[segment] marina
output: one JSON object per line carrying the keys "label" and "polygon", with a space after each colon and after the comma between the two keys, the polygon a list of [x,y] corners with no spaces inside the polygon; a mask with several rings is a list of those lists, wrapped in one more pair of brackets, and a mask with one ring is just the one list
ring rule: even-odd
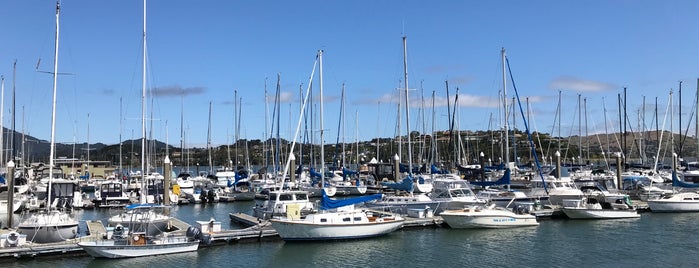
{"label": "marina", "polygon": [[[335,254],[320,259],[321,255],[336,251],[346,254],[363,254],[364,258],[353,258],[344,262],[348,265],[374,265],[378,264],[424,266],[438,258],[447,258],[440,263],[449,264],[477,261],[482,266],[522,263],[547,266],[568,266],[561,263],[586,263],[592,265],[627,267],[642,260],[649,265],[685,266],[699,260],[692,252],[691,245],[699,236],[691,232],[682,231],[691,226],[696,213],[643,213],[640,220],[590,220],[580,221],[561,219],[542,220],[539,226],[530,231],[513,229],[493,230],[458,230],[436,225],[414,228],[404,228],[387,236],[379,238],[331,243],[306,242],[302,243],[287,243],[278,238],[272,230],[262,231],[241,226],[224,218],[232,211],[243,212],[250,209],[250,202],[208,204],[175,207],[172,212],[191,223],[213,217],[222,221],[223,229],[239,228],[236,236],[225,231],[208,246],[202,246],[197,252],[162,256],[108,261],[89,257],[77,247],[66,244],[35,247],[54,254],[46,255],[24,255],[19,259],[13,256],[3,257],[0,262],[21,265],[33,265],[44,264],[85,266],[110,263],[114,265],[187,264],[195,265],[200,262],[223,265],[231,262],[222,256],[234,254],[238,257],[232,266],[249,265],[263,267],[284,262],[301,261],[303,256],[312,259],[315,265],[329,264],[339,260]],[[75,211],[79,218],[100,218],[106,211],[94,210]],[[629,248],[632,243],[653,243],[657,248],[650,252]],[[648,256],[662,256],[670,253],[687,255],[680,258],[661,258]],[[409,259],[419,252],[430,255],[428,259],[419,258]],[[599,241],[605,241],[604,250],[598,250]],[[598,258],[588,259],[588,254],[598,254]],[[550,256],[544,252],[558,252]],[[368,248],[381,250],[371,252]],[[386,252],[401,252],[387,255]],[[667,226],[660,229],[654,226]],[[609,240],[610,235],[617,239]]]}
{"label": "marina", "polygon": [[[697,17],[685,12],[698,9],[699,3],[585,4],[589,6],[507,3],[440,3],[328,2],[305,9],[303,2],[265,4],[241,2],[192,5],[186,2],[134,1],[107,8],[102,4],[58,0],[54,3],[2,3],[8,48],[0,53],[0,62],[10,62],[6,55],[14,56],[11,73],[0,63],[0,266],[5,267],[489,267],[693,267],[698,263],[696,222],[699,211],[699,80],[696,76],[694,36],[688,34]],[[696,96],[683,102],[683,90],[696,79]],[[675,40],[680,36],[685,42],[669,46],[656,40]],[[398,21],[404,22],[399,37],[395,28]],[[651,51],[663,57],[638,57]],[[616,103],[605,103],[605,97],[616,97]]]}

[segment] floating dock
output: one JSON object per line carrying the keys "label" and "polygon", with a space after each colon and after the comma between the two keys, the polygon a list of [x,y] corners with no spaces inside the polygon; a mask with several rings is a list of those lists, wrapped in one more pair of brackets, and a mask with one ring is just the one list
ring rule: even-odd
{"label": "floating dock", "polygon": [[[0,248],[0,258],[17,258],[58,255],[65,256],[65,254],[78,255],[87,255],[77,243],[84,241],[90,241],[103,239],[102,235],[107,232],[105,227],[101,221],[86,221],[88,235],[62,242],[41,244],[36,244],[30,243],[15,247]],[[210,243],[202,246],[219,245],[248,241],[253,242],[267,240],[280,240],[276,231],[271,226],[270,222],[266,220],[261,220],[249,215],[241,213],[230,213],[230,220],[247,227],[240,229],[214,231],[205,232],[211,236]],[[406,220],[402,228],[415,228],[436,227],[440,226],[444,222],[440,216],[420,218],[406,217]],[[174,217],[170,223],[171,233],[183,234],[190,225]],[[7,232],[7,230],[2,230],[2,232]]]}

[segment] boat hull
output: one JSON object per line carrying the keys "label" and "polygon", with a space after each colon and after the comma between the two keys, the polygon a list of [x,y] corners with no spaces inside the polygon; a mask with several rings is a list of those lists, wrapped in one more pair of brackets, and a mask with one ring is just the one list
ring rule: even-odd
{"label": "boat hull", "polygon": [[535,216],[526,214],[527,215],[522,215],[511,213],[501,213],[498,211],[491,211],[471,212],[464,210],[466,211],[444,211],[441,215],[445,222],[452,228],[509,228],[533,226],[539,226]]}
{"label": "boat hull", "polygon": [[568,208],[564,207],[562,210],[568,218],[575,219],[611,219],[634,218],[640,218],[640,214],[639,214],[634,210],[623,210],[601,209],[574,208]]}
{"label": "boat hull", "polygon": [[371,223],[353,224],[317,224],[305,223],[301,221],[281,220],[271,219],[272,225],[278,233],[281,238],[288,241],[319,240],[336,240],[357,239],[381,236],[385,235],[398,229],[403,225],[404,220],[397,220]]}
{"label": "boat hull", "polygon": [[647,202],[649,207],[652,212],[699,212],[699,200],[689,201],[668,201],[659,199],[657,200],[648,200]]}
{"label": "boat hull", "polygon": [[199,241],[175,242],[168,242],[159,244],[137,245],[117,245],[112,241],[106,240],[108,241],[91,241],[78,243],[90,256],[101,258],[125,258],[149,256],[188,252],[195,251],[198,249]]}
{"label": "boat hull", "polygon": [[17,229],[18,232],[27,236],[27,240],[36,243],[47,243],[60,242],[75,238],[77,235],[78,227],[78,223],[76,222],[73,224],[66,224],[46,226],[18,226]]}

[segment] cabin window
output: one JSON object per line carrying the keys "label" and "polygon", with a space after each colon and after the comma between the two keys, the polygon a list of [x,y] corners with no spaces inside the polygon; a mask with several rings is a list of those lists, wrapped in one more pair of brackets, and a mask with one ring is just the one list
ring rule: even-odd
{"label": "cabin window", "polygon": [[327,219],[325,218],[321,218],[320,221],[322,223],[326,223],[327,221]]}
{"label": "cabin window", "polygon": [[286,195],[281,195],[279,196],[279,200],[282,201],[292,200],[292,199],[291,195],[288,195],[284,194]]}
{"label": "cabin window", "polygon": [[343,217],[343,222],[349,222],[352,220],[348,217],[344,218]]}
{"label": "cabin window", "polygon": [[354,221],[360,221],[363,219],[360,217],[356,217],[355,216]]}
{"label": "cabin window", "polygon": [[296,196],[296,200],[304,200],[308,199],[308,198],[306,194],[297,194]]}

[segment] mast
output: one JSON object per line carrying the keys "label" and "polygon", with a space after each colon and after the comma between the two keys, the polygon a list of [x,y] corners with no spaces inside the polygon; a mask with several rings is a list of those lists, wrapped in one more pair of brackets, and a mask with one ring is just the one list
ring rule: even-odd
{"label": "mast", "polygon": [[[13,64],[13,73],[12,96],[12,117],[10,137],[10,146],[9,157],[10,159],[14,159],[15,151],[14,144],[15,146],[15,131],[16,105],[15,107],[16,99],[16,69],[17,61],[15,60]],[[57,6],[59,5],[57,2]]]}
{"label": "mast", "polygon": [[207,136],[207,145],[208,159],[209,171],[209,175],[213,175],[213,166],[211,150],[211,123],[212,107],[212,103],[210,100],[209,105],[208,125]]}
{"label": "mast", "polygon": [[409,89],[408,84],[407,61],[407,45],[406,36],[403,36],[403,45],[404,59],[403,63],[404,69],[404,75],[405,97],[406,123],[407,140],[407,144],[408,172],[410,174],[412,174],[412,156],[411,145],[410,128],[409,105],[409,100],[408,91]]}
{"label": "mast", "polygon": [[5,79],[4,75],[0,77],[0,166],[4,166],[5,164],[4,153],[4,97]]}
{"label": "mast", "polygon": [[123,116],[122,107],[122,97],[120,97],[120,110],[119,129],[119,171],[118,173],[120,178],[122,177],[123,167],[122,147],[122,132],[123,128],[122,123],[123,123],[122,114]]}
{"label": "mast", "polygon": [[436,159],[437,160],[438,160],[437,155],[437,150],[435,132],[435,115],[436,117],[435,108],[435,90],[433,90],[432,95],[432,120],[431,141],[431,151],[430,164],[434,164]]}
{"label": "mast", "polygon": [[697,80],[697,90],[695,104],[696,111],[695,112],[695,138],[697,141],[697,154],[694,156],[699,158],[699,77]]}
{"label": "mast", "polygon": [[346,145],[346,138],[345,140],[346,132],[345,111],[345,85],[343,82],[342,86],[341,95],[341,109],[342,135],[342,145],[341,166],[344,167],[346,166],[346,159],[345,155]]}
{"label": "mast", "polygon": [[143,48],[142,53],[142,85],[141,108],[142,112],[141,123],[141,188],[141,199],[141,203],[146,203],[145,196],[146,198],[145,189],[146,161],[146,117],[146,4],[147,0],[143,0],[143,35],[142,44]]}
{"label": "mast", "polygon": [[[56,6],[56,20],[55,43],[54,61],[53,80],[53,93],[51,126],[50,141],[49,169],[49,182],[47,192],[47,205],[50,209],[51,205],[51,202],[53,174],[54,161],[55,149],[55,132],[56,110],[57,81],[58,69],[59,26],[60,7],[60,3],[61,2],[57,1]],[[14,118],[13,120],[13,129],[14,127]],[[13,138],[14,136],[14,128],[13,130]]]}
{"label": "mast", "polygon": [[581,162],[582,154],[582,115],[581,110],[582,112],[581,98],[581,94],[578,94],[578,128],[579,132],[578,147],[578,164],[582,163]]}
{"label": "mast", "polygon": [[[184,135],[185,137],[183,120],[184,118],[183,114],[184,112],[184,107],[183,103],[184,93],[181,97],[181,108],[180,137],[180,148],[181,152],[180,157],[181,162],[180,165],[183,166],[185,165],[185,149]],[[179,172],[182,172],[182,168],[181,171]]]}
{"label": "mast", "polygon": [[[509,143],[508,117],[509,119],[508,112],[507,104],[506,75],[506,53],[504,47],[501,49],[502,65],[502,70],[503,92],[503,102],[504,120],[504,129],[505,139],[504,137],[505,145],[504,147],[505,153],[504,157],[506,168],[509,168]],[[509,189],[509,184],[508,187]]]}
{"label": "mast", "polygon": [[[265,126],[264,137],[268,139],[268,134],[267,132],[269,120],[268,115],[268,101],[267,82],[267,78],[265,78],[264,87],[264,93],[265,113]],[[269,168],[269,154],[268,150],[264,150],[267,144],[266,140],[264,143],[263,141],[263,151],[265,154],[265,168]]]}
{"label": "mast", "polygon": [[319,91],[320,113],[320,120],[319,124],[320,132],[320,157],[321,161],[320,165],[321,183],[321,188],[325,187],[325,176],[324,167],[325,163],[324,162],[325,158],[324,145],[324,131],[323,108],[323,63],[322,58],[323,50],[318,50],[319,70]]}

